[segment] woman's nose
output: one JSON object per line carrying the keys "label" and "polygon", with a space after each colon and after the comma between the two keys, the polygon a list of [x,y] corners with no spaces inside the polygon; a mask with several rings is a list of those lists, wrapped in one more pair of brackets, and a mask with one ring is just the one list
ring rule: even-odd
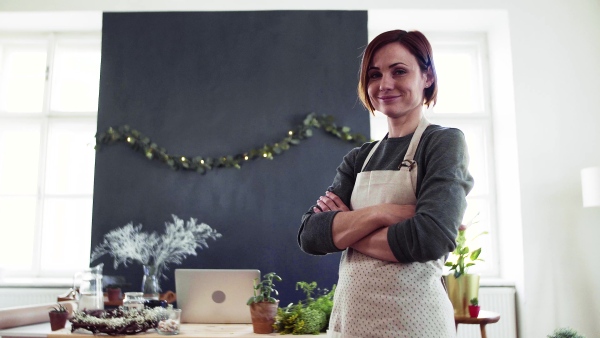
{"label": "woman's nose", "polygon": [[394,85],[394,81],[392,76],[387,74],[383,74],[381,78],[380,85],[380,90],[387,90],[392,89]]}

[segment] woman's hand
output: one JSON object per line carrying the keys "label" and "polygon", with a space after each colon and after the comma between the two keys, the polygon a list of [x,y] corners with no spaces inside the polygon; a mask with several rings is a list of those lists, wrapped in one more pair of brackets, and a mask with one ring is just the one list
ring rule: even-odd
{"label": "woman's hand", "polygon": [[317,200],[317,206],[319,207],[314,207],[313,210],[316,214],[325,211],[351,211],[338,196],[332,192],[326,190],[325,196],[320,196],[319,200]]}

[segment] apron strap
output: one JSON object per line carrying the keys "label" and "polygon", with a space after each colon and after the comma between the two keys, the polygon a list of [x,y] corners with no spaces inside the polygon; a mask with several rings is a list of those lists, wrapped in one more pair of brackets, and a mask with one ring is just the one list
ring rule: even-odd
{"label": "apron strap", "polygon": [[418,126],[414,133],[410,143],[403,161],[398,168],[402,171],[404,167],[404,170],[412,171],[412,170],[416,165],[416,161],[414,161],[414,157],[421,138],[423,133],[430,123],[427,119],[423,116],[420,121]]}
{"label": "apron strap", "polygon": [[364,170],[364,169],[372,156],[381,143],[381,141],[377,141],[377,142],[370,152],[369,153],[363,164],[362,169],[361,167],[361,172],[365,171]]}
{"label": "apron strap", "polygon": [[[423,115],[418,126],[414,133],[403,161],[399,167],[401,171],[403,167],[407,167],[410,172],[413,169],[416,163],[413,159],[418,145],[420,141],[422,135],[424,131],[430,123]],[[381,143],[381,141],[377,141],[375,145],[371,150],[365,160],[361,169],[362,173],[367,164]]]}

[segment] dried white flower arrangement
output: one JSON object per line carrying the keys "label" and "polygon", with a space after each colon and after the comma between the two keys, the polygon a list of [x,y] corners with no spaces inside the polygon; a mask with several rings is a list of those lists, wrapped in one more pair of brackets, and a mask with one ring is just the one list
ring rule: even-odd
{"label": "dried white flower arrangement", "polygon": [[142,224],[135,226],[131,223],[105,234],[103,242],[96,247],[90,256],[92,262],[107,253],[114,258],[114,264],[115,270],[120,263],[126,266],[134,261],[146,265],[153,265],[157,267],[159,276],[162,275],[162,269],[167,269],[167,263],[181,264],[188,255],[196,255],[196,248],[208,248],[207,239],[211,238],[215,240],[223,236],[205,223],[199,223],[193,218],[186,222],[172,214],[173,222],[165,222],[165,233],[159,236],[156,232],[148,233],[141,232]]}

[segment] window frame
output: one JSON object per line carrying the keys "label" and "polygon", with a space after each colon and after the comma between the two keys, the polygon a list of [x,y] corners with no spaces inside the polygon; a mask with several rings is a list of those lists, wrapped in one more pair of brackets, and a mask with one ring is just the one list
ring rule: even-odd
{"label": "window frame", "polygon": [[[68,43],[82,44],[84,50],[88,50],[90,45],[95,45],[101,54],[101,31],[67,31],[48,31],[46,32],[0,32],[0,49],[5,43],[18,44],[26,44],[31,41],[38,43],[45,41],[46,48],[46,64],[44,84],[43,104],[41,112],[5,112],[0,106],[0,123],[27,124],[37,125],[40,129],[40,134],[37,176],[38,180],[36,194],[29,193],[25,194],[15,193],[0,194],[1,197],[15,198],[22,197],[34,197],[36,203],[35,212],[33,256],[30,269],[17,269],[3,268],[2,273],[5,277],[14,278],[71,278],[74,272],[81,270],[83,266],[70,266],[62,270],[44,269],[42,262],[44,214],[46,201],[50,199],[89,199],[93,204],[93,185],[90,193],[50,193],[46,191],[48,170],[47,166],[50,129],[52,125],[76,123],[83,123],[89,125],[95,131],[97,127],[97,103],[95,111],[65,112],[51,109],[52,90],[54,85],[56,44],[67,39]],[[4,74],[0,73],[0,80],[4,81]],[[89,221],[91,234],[91,213]],[[79,253],[88,256],[89,252]],[[94,144],[90,144],[92,151]]]}

